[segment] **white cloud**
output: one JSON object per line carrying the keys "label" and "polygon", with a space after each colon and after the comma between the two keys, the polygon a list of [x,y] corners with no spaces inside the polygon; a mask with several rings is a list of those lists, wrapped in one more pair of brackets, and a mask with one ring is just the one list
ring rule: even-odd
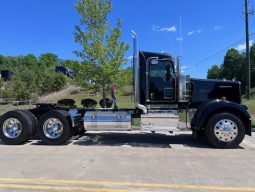
{"label": "white cloud", "polygon": [[152,27],[153,32],[154,31],[156,31],[161,27],[154,24]]}
{"label": "white cloud", "polygon": [[[242,43],[244,44],[240,44],[234,48],[236,49],[240,52],[244,51],[246,48],[246,43]],[[252,45],[254,41],[255,40],[250,40],[249,44],[250,44],[251,47]]]}
{"label": "white cloud", "polygon": [[181,66],[181,69],[184,70],[188,69],[188,66]]}
{"label": "white cloud", "polygon": [[161,27],[156,25],[153,25],[152,28],[153,31],[160,32],[176,32],[177,30],[176,26],[165,27]]}
{"label": "white cloud", "polygon": [[127,58],[128,60],[132,60],[133,58],[132,54],[131,56],[128,56]]}
{"label": "white cloud", "polygon": [[183,41],[185,39],[182,37],[177,37],[176,40],[179,41]]}
{"label": "white cloud", "polygon": [[197,30],[191,31],[186,34],[189,36],[196,34],[199,34],[203,32],[203,29],[199,29]]}
{"label": "white cloud", "polygon": [[202,33],[203,31],[203,29],[199,29],[198,28],[197,33]]}
{"label": "white cloud", "polygon": [[191,31],[186,34],[189,36],[190,36],[194,34],[195,34],[196,31]]}
{"label": "white cloud", "polygon": [[222,26],[214,26],[213,30],[214,29],[216,31],[220,30],[224,27]]}
{"label": "white cloud", "polygon": [[184,74],[186,73],[189,67],[187,66],[181,66],[180,70],[181,68],[181,73]]}

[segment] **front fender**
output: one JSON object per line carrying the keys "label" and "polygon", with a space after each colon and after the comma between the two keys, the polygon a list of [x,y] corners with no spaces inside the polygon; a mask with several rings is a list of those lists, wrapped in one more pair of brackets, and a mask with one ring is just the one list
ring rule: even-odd
{"label": "front fender", "polygon": [[216,100],[212,100],[208,102],[202,104],[197,110],[190,124],[193,129],[200,130],[205,129],[206,125],[208,121],[214,114],[224,112],[228,112],[233,114],[239,116],[241,120],[244,124],[246,128],[246,134],[251,135],[251,116],[246,109],[245,106],[229,101],[225,101],[217,99]]}

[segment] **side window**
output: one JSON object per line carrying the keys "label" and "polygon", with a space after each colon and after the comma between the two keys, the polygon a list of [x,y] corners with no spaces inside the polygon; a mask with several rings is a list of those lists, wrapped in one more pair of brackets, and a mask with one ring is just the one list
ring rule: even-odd
{"label": "side window", "polygon": [[173,65],[171,61],[167,60],[160,60],[156,63],[158,64],[154,63],[151,62],[150,67],[150,77],[153,78],[160,78],[164,81],[162,82],[169,82],[173,76],[174,71],[173,70]]}

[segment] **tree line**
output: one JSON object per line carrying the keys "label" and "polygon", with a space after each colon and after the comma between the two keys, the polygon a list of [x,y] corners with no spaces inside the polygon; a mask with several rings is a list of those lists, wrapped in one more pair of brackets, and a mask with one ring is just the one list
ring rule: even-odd
{"label": "tree line", "polygon": [[60,64],[60,59],[59,61],[58,56],[52,53],[41,54],[39,58],[31,54],[20,56],[4,56],[0,55],[0,70],[10,70],[13,74],[12,78],[8,81],[4,81],[1,77],[0,84],[0,98],[7,100],[24,100],[37,99],[38,96],[45,95],[52,92],[57,91],[63,88],[67,83],[67,79],[64,75],[59,73],[55,73],[55,66]]}
{"label": "tree line", "polygon": [[[0,99],[9,100],[17,100],[21,101],[28,100],[36,100],[39,96],[46,95],[50,93],[58,91],[69,85],[74,85],[87,88],[89,91],[93,83],[89,79],[84,70],[84,66],[83,62],[78,61],[74,60],[64,60],[60,59],[56,54],[50,53],[46,53],[36,57],[35,55],[31,54],[19,56],[6,56],[0,55],[0,70],[8,70],[13,73],[13,77],[9,81],[5,81],[0,77]],[[128,69],[120,69],[121,76],[121,80],[118,80],[123,86],[131,84],[132,69],[128,68]],[[63,74],[55,72],[55,66],[63,66],[68,67],[73,69],[77,74],[75,78],[69,78]]]}
{"label": "tree line", "polygon": [[[223,64],[221,65],[214,65],[208,70],[207,77],[209,79],[218,79],[235,80],[240,81],[242,84],[242,94],[246,94],[245,93],[247,86],[247,71],[248,67],[246,63],[246,53],[244,52],[240,53],[237,49],[232,48],[227,51],[227,52],[224,58]],[[251,86],[252,90],[250,94],[255,95],[255,45],[254,43],[251,47]]]}

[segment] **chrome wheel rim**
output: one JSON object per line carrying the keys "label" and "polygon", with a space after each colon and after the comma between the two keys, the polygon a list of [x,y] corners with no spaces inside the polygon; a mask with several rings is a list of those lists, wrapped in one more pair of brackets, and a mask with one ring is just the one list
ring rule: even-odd
{"label": "chrome wheel rim", "polygon": [[55,118],[51,118],[46,121],[45,122],[43,126],[43,131],[46,137],[51,139],[55,139],[59,138],[62,134],[63,130],[63,125],[61,121],[59,119]]}
{"label": "chrome wheel rim", "polygon": [[3,132],[5,136],[11,139],[15,139],[15,138],[19,137],[22,131],[22,125],[20,121],[18,119],[14,118],[8,118],[3,124]]}
{"label": "chrome wheel rim", "polygon": [[237,137],[238,133],[238,128],[236,124],[231,120],[227,119],[223,119],[219,121],[218,121],[215,126],[214,129],[215,136],[221,141],[224,142],[230,142],[234,140]]}

